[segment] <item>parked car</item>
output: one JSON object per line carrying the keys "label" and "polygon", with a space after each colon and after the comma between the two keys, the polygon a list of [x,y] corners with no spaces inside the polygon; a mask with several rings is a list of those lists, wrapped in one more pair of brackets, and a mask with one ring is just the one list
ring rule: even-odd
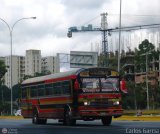
{"label": "parked car", "polygon": [[14,114],[16,116],[21,116],[21,109],[17,110]]}

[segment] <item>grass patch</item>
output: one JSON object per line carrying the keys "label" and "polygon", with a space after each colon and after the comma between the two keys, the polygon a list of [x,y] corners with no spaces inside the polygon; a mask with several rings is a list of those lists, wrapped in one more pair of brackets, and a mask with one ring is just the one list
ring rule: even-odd
{"label": "grass patch", "polygon": [[17,120],[24,119],[22,116],[0,116],[0,119],[13,119]]}
{"label": "grass patch", "polygon": [[122,116],[118,118],[113,118],[114,121],[156,121],[160,122],[160,116],[124,116],[126,115]]}
{"label": "grass patch", "polygon": [[[160,115],[160,110],[140,110],[142,111],[142,115]],[[128,115],[132,116],[136,115],[136,114],[138,110],[124,110],[124,115],[127,115],[130,116]]]}

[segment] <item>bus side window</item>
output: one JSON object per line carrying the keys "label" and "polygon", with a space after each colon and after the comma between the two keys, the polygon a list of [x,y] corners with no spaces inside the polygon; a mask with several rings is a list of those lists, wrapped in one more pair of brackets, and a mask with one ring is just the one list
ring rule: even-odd
{"label": "bus side window", "polygon": [[48,95],[52,95],[53,93],[53,84],[51,83],[52,84],[47,84],[45,85],[45,89],[46,93],[44,94]]}
{"label": "bus side window", "polygon": [[30,96],[33,97],[37,97],[37,86],[32,86],[30,89]]}
{"label": "bus side window", "polygon": [[22,88],[22,99],[23,99],[27,98],[27,88],[23,87],[25,88]]}
{"label": "bus side window", "polygon": [[53,83],[53,91],[55,95],[57,95],[61,94],[61,82],[56,82],[58,83]]}
{"label": "bus side window", "polygon": [[71,88],[70,81],[66,81],[62,82],[62,94],[71,94]]}
{"label": "bus side window", "polygon": [[38,96],[44,96],[45,94],[45,90],[44,85],[38,85]]}

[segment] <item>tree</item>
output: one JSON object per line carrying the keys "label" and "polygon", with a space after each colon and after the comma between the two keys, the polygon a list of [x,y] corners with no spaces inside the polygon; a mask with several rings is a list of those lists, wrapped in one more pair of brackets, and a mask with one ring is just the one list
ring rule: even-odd
{"label": "tree", "polygon": [[0,60],[0,86],[2,83],[2,79],[5,74],[7,71],[7,66],[5,66],[4,61]]}
{"label": "tree", "polygon": [[[155,46],[146,39],[140,44],[139,45],[139,49],[135,49],[135,72],[137,73],[141,72],[146,73],[147,77],[148,80],[152,79],[157,84],[151,85],[151,83],[147,83],[149,88],[149,104],[154,108],[158,107],[158,100],[159,96],[158,92],[158,80],[156,75],[154,75],[155,70],[158,69],[159,65],[159,63],[155,62],[155,61],[159,60],[159,56],[160,52],[155,50]],[[144,79],[144,83],[141,84],[142,88],[144,89],[141,89],[147,91],[146,86],[146,82]],[[143,92],[145,95],[143,99],[145,99],[146,101],[146,92]],[[140,101],[145,103],[143,104],[146,104],[147,103],[142,100]],[[153,71],[148,71],[151,69]],[[147,68],[148,66],[148,70],[146,70]],[[139,97],[141,97],[140,95]],[[153,75],[150,75],[151,74]]]}
{"label": "tree", "polygon": [[[147,78],[145,76],[147,70],[148,86],[149,94],[149,99],[150,109],[151,107],[154,109],[160,107],[159,101],[160,99],[160,87],[158,87],[157,71],[154,71],[158,69],[159,65],[158,61],[160,52],[155,50],[155,46],[146,39],[139,44],[138,48],[135,48],[135,50],[131,55],[131,51],[130,49],[128,53],[125,54],[129,56],[127,56],[122,58],[121,61],[121,66],[125,65],[126,63],[130,64],[134,64],[134,72],[139,74],[140,75],[144,74],[144,81],[141,83],[137,84],[133,81],[127,81],[128,96],[124,95],[122,100],[124,109],[142,109],[146,108],[147,104],[147,99],[146,79]],[[150,84],[154,84],[149,80],[154,80],[154,83],[157,83],[153,85]],[[127,79],[129,77],[128,73],[127,75]],[[126,72],[122,72],[122,76],[124,73]],[[148,67],[148,70],[145,69]],[[147,61],[146,63],[146,59],[147,57]],[[151,70],[153,71],[148,71]],[[132,54],[132,58],[131,56]]]}
{"label": "tree", "polygon": [[10,103],[9,105],[10,99],[10,89],[4,85],[3,86],[4,80],[3,78],[4,76],[7,71],[8,66],[5,65],[4,61],[0,60],[0,99],[1,97],[0,102],[0,113],[3,113],[1,112],[5,113],[9,113],[10,109]]}
{"label": "tree", "polygon": [[10,93],[11,95],[10,89],[6,86],[5,85],[1,85],[0,88],[0,99],[1,97],[0,102],[0,113],[7,114],[9,113],[10,109],[10,97],[11,99]]}
{"label": "tree", "polygon": [[141,54],[151,51],[155,49],[155,46],[146,39],[144,41],[143,40],[141,44],[139,44],[139,53]]}

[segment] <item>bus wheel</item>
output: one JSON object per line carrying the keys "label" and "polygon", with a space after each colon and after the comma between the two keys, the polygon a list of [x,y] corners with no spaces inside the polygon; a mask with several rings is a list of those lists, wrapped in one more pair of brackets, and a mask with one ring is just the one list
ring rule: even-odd
{"label": "bus wheel", "polygon": [[72,119],[72,114],[70,110],[68,108],[65,112],[64,119],[64,125],[65,125],[69,126],[74,125],[76,124],[76,120],[74,119]]}
{"label": "bus wheel", "polygon": [[35,124],[46,124],[47,120],[48,119],[39,119],[38,117],[38,113],[36,112],[33,113],[32,123]]}
{"label": "bus wheel", "polygon": [[47,119],[39,119],[39,124],[46,124],[47,123]]}
{"label": "bus wheel", "polygon": [[32,122],[34,124],[38,124],[39,123],[38,114],[39,113],[35,112],[33,113]]}
{"label": "bus wheel", "polygon": [[107,117],[102,117],[102,124],[106,126],[109,126],[111,124],[112,120],[112,116],[105,116]]}

